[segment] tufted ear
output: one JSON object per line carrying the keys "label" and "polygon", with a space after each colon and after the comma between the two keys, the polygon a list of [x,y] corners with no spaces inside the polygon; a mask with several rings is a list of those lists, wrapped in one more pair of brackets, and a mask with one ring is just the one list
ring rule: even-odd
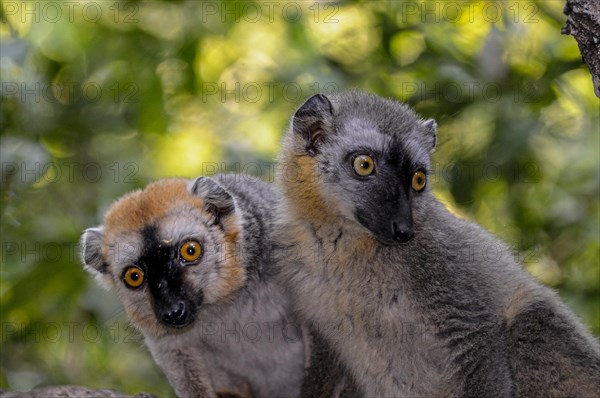
{"label": "tufted ear", "polygon": [[433,152],[436,146],[437,124],[434,119],[430,119],[423,122],[422,127],[423,133],[425,140],[426,146],[429,152]]}
{"label": "tufted ear", "polygon": [[311,97],[302,105],[298,109],[293,116],[292,121],[292,128],[293,132],[303,137],[306,143],[305,149],[309,156],[314,156],[319,152],[319,148],[326,140],[326,135],[330,130],[333,123],[333,107],[329,99],[324,94],[316,94]]}
{"label": "tufted ear", "polygon": [[81,257],[86,269],[93,274],[104,274],[108,272],[108,265],[101,253],[102,241],[102,235],[103,227],[102,226],[95,228],[90,228],[84,231],[81,237],[80,243],[81,249]]}
{"label": "tufted ear", "polygon": [[221,224],[221,219],[233,213],[235,209],[235,203],[232,197],[228,191],[214,180],[208,177],[198,177],[190,186],[190,192],[195,195],[203,199],[205,203],[205,210],[213,216],[215,224]]}

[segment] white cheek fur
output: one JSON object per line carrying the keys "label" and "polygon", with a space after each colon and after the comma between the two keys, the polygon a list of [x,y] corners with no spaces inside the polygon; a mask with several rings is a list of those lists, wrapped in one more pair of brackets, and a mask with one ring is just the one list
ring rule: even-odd
{"label": "white cheek fur", "polygon": [[112,269],[116,272],[121,272],[125,267],[135,263],[143,251],[143,243],[141,237],[137,234],[132,233],[122,236],[117,236],[106,252],[106,256],[105,260],[111,264],[112,264]]}

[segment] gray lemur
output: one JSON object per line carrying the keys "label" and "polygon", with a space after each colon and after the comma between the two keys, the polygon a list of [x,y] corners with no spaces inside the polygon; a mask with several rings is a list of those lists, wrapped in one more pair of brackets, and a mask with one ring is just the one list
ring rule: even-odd
{"label": "gray lemur", "polygon": [[178,396],[188,398],[199,398],[221,396],[294,397],[299,395],[304,369],[304,345],[300,330],[290,317],[289,302],[281,286],[275,283],[273,257],[270,253],[274,218],[273,212],[279,196],[270,184],[259,181],[242,181],[240,176],[226,175],[212,179],[201,177],[193,181],[178,179],[159,180],[116,201],[106,214],[103,226],[86,230],[82,237],[83,259],[87,270],[94,274],[102,285],[118,295],[122,302],[129,320],[140,330],[154,359],[163,370]]}
{"label": "gray lemur", "polygon": [[282,244],[297,248],[297,257],[281,270],[300,315],[333,351],[364,394],[369,397],[598,397],[600,393],[600,349],[597,341],[552,290],[539,284],[512,259],[511,251],[480,226],[452,215],[432,194],[429,183],[430,157],[436,142],[436,122],[422,119],[405,104],[364,93],[352,92],[333,95],[314,95],[296,111],[283,141],[277,180],[284,196],[279,211],[280,236],[287,236]]}

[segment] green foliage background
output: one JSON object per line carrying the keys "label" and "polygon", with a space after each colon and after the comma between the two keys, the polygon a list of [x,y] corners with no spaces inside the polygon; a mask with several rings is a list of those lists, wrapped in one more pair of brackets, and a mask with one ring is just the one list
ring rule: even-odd
{"label": "green foliage background", "polygon": [[281,2],[150,1],[132,2],[101,1],[76,3],[3,1],[0,69],[2,82],[0,152],[2,165],[0,321],[2,326],[0,381],[1,388],[26,390],[38,385],[71,384],[120,389],[131,393],[143,390],[171,397],[171,391],[132,328],[128,327],[117,298],[99,288],[79,264],[77,241],[83,229],[100,223],[103,213],[114,199],[159,177],[178,175],[192,177],[218,170],[259,174],[270,180],[280,138],[295,107],[312,94],[356,87],[407,101],[423,115],[439,121],[439,146],[435,156],[434,193],[457,214],[476,220],[515,248],[515,254],[529,271],[558,292],[596,334],[600,334],[599,239],[599,100],[594,97],[588,70],[582,65],[574,38],[561,35],[563,0],[493,2],[387,1],[326,3],[313,1]]}

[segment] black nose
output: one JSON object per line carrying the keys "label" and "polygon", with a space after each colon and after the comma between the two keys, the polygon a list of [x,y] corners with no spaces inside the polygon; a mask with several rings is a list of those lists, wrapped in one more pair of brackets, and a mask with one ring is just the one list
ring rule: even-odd
{"label": "black nose", "polygon": [[414,232],[412,227],[401,223],[397,223],[396,221],[392,221],[392,230],[395,240],[402,243],[410,241],[414,236]]}
{"label": "black nose", "polygon": [[162,315],[162,321],[167,324],[176,326],[185,324],[186,318],[186,304],[182,301],[178,301],[169,307],[165,309]]}

